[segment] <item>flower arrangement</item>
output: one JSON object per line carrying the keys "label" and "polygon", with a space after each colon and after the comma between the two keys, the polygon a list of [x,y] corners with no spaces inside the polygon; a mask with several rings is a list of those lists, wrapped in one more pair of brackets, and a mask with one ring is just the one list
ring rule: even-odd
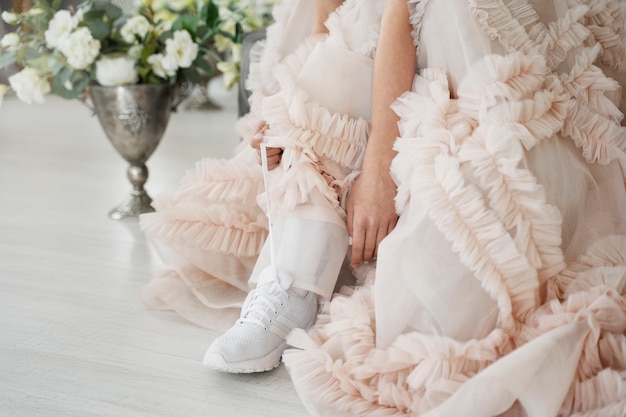
{"label": "flower arrangement", "polygon": [[[106,0],[87,0],[75,7],[59,10],[59,0],[51,4],[46,0],[36,0],[32,8],[22,13],[2,12],[2,20],[17,28],[0,39],[0,68],[15,64],[22,69],[8,78],[10,87],[23,102],[30,103],[42,103],[46,94],[50,93],[69,99],[82,97],[92,83],[107,86],[172,83],[197,83],[214,72],[215,67],[224,74],[225,85],[229,88],[237,82],[242,38],[245,31],[263,27],[271,23],[271,11],[274,1],[208,0],[141,0],[136,9],[127,13],[114,3]],[[0,100],[9,88],[0,84]]]}

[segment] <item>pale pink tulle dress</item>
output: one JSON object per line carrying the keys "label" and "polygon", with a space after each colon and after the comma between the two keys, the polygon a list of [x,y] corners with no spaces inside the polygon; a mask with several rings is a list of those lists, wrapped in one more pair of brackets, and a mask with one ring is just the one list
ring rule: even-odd
{"label": "pale pink tulle dress", "polygon": [[[396,207],[401,216],[397,227],[380,246],[377,263],[357,272],[361,286],[343,289],[326,304],[313,330],[292,332],[284,359],[300,397],[311,414],[318,416],[495,416],[499,415],[624,417],[626,413],[626,144],[621,86],[626,80],[626,2],[603,0],[411,0],[410,7],[419,66],[412,91],[399,98],[394,107],[401,119],[392,173],[398,185]],[[252,113],[239,126],[245,128],[264,118],[272,127],[269,143],[286,147],[283,165],[273,176],[272,200],[281,208],[304,204],[328,204],[342,217],[346,193],[360,164],[368,128],[371,71],[382,1],[349,0],[328,20],[329,37],[307,38],[314,2],[291,0],[276,9],[276,20],[249,82],[253,88]],[[142,227],[161,250],[170,269],[145,287],[144,300],[155,308],[172,308],[193,322],[212,327],[228,327],[248,289],[248,280],[267,233],[265,216],[256,200],[263,191],[261,173],[250,150],[243,146],[231,161],[202,160],[177,191],[156,201],[157,213],[142,217]]]}

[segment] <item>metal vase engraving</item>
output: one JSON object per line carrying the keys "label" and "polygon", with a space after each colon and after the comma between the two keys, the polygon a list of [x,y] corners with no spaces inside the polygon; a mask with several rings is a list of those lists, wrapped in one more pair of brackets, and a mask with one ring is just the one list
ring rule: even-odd
{"label": "metal vase engraving", "polygon": [[127,171],[127,176],[133,187],[130,193],[122,203],[110,211],[109,215],[112,219],[136,221],[141,213],[154,211],[151,205],[152,200],[145,190],[144,185],[148,178],[148,170],[145,164],[160,142],[167,126],[172,109],[175,92],[175,86],[166,84],[146,85],[138,85],[113,87],[91,86],[89,90],[95,112],[104,131],[115,149],[129,164]]}

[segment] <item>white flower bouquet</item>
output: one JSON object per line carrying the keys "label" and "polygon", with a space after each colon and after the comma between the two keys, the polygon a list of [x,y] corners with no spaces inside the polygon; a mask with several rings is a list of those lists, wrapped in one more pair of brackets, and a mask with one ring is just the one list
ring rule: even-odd
{"label": "white flower bouquet", "polygon": [[[51,4],[44,0],[36,0],[30,9],[22,13],[2,12],[2,20],[17,28],[0,39],[0,69],[15,64],[22,70],[9,77],[10,88],[26,103],[42,103],[46,94],[51,93],[68,99],[83,97],[91,83],[107,86],[173,83],[198,83],[213,72],[215,67],[225,73],[224,82],[229,88],[237,82],[242,37],[245,31],[263,27],[271,22],[271,10],[275,0],[258,1],[224,0],[142,0],[135,12],[127,13],[113,3],[103,0],[87,0],[74,8],[58,10],[58,0]],[[8,86],[0,85],[0,100],[8,90]]]}

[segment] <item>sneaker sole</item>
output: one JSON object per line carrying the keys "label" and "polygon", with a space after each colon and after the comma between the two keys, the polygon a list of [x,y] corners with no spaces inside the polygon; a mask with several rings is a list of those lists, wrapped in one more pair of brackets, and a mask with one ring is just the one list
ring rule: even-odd
{"label": "sneaker sole", "polygon": [[203,365],[211,369],[222,372],[238,374],[243,373],[256,373],[269,371],[279,366],[283,351],[284,351],[287,345],[286,342],[284,342],[268,354],[260,358],[257,358],[245,361],[228,363],[219,353],[207,351],[203,359]]}

